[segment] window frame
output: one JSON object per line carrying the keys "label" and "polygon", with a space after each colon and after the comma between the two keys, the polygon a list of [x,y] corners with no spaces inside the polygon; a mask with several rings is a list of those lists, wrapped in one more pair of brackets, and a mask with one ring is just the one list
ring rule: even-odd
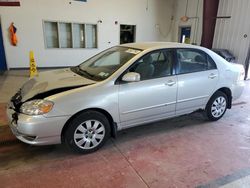
{"label": "window frame", "polygon": [[[84,43],[85,41],[84,47],[85,45],[84,49],[98,49],[98,24],[85,23],[81,25],[84,25],[84,32],[85,38]],[[87,36],[86,32],[87,34],[86,30],[87,26],[86,28],[87,25],[93,25],[91,26],[95,25],[96,27],[95,37],[96,39],[96,47],[94,48],[87,47],[87,43],[88,39]],[[77,24],[76,22],[75,24]]]}
{"label": "window frame", "polygon": [[171,74],[166,76],[161,77],[157,77],[150,79],[142,80],[138,81],[141,82],[151,80],[165,78],[175,75],[176,70],[175,69],[176,61],[177,61],[175,53],[175,49],[173,48],[163,48],[161,49],[153,50],[147,53],[140,57],[136,60],[122,73],[121,74],[116,80],[115,83],[115,85],[120,84],[125,84],[130,82],[126,82],[122,81],[122,77],[127,73],[128,73],[129,69],[135,65],[137,63],[146,56],[152,53],[159,52],[163,52],[165,56],[166,55],[165,52],[166,51],[168,50],[171,51],[173,57],[173,61],[171,65]]}
{"label": "window frame", "polygon": [[[202,50],[194,48],[175,48],[174,52],[175,54],[175,65],[174,70],[175,68],[175,74],[177,75],[190,74],[199,72],[203,72],[211,70],[215,70],[219,69],[217,67],[217,65],[211,56]],[[206,70],[196,71],[185,73],[179,73],[179,61],[177,57],[177,51],[179,50],[188,50],[195,51],[202,54],[206,57],[207,67],[207,69]],[[209,57],[212,61],[212,62],[215,66],[215,68],[213,69],[209,69],[208,66],[208,59]]]}
{"label": "window frame", "polygon": [[[58,32],[57,30],[58,34],[58,38],[59,48],[64,49],[69,49],[74,48],[73,45],[73,30],[72,23],[68,22],[57,22],[57,26]],[[62,45],[61,42],[62,44],[61,38],[62,34],[61,36],[60,27],[60,25],[63,25],[64,23],[65,25],[70,24],[71,38],[71,46],[73,47],[62,47]],[[67,37],[67,32],[66,35]]]}
{"label": "window frame", "polygon": [[136,41],[137,37],[137,25],[135,24],[126,24],[123,23],[119,24],[119,44],[122,45],[123,44],[127,44],[125,43],[121,43],[121,33],[123,30],[122,31],[121,26],[130,26],[134,27],[133,40],[135,43],[137,40]]}
{"label": "window frame", "polygon": [[[71,22],[72,37],[72,47],[73,45],[72,49],[86,49],[86,35],[85,37],[86,33],[86,25],[85,27],[86,23],[84,25],[83,23]],[[73,32],[74,28],[73,25],[75,24],[82,25],[84,28],[84,41],[83,46],[85,47],[74,47],[74,37]],[[96,35],[97,37],[97,32]]]}
{"label": "window frame", "polygon": [[[67,21],[49,20],[43,20],[42,23],[43,33],[44,43],[45,49],[53,50],[54,49],[73,49],[71,50],[75,49],[90,50],[94,50],[99,49],[98,36],[99,28],[97,23],[93,23],[85,22],[86,23],[80,22],[73,22]],[[45,28],[45,24],[46,22],[51,23],[56,23],[57,25],[57,29],[58,43],[58,47],[51,47],[51,48],[47,46],[46,32]],[[59,25],[60,23],[69,24],[70,24],[71,28],[71,39],[72,47],[62,48],[60,42],[60,30]],[[84,47],[74,47],[74,39],[73,28],[73,24],[85,25],[84,26]],[[92,48],[87,48],[86,45],[86,39],[87,41],[86,32],[86,25],[93,25],[96,27],[96,31],[95,35],[96,39],[96,47]]]}
{"label": "window frame", "polygon": [[[42,25],[43,29],[43,33],[44,43],[45,49],[59,49],[60,48],[59,39],[59,34],[58,30],[59,32],[58,23],[57,21],[51,21],[43,20],[43,27]],[[47,43],[46,30],[45,32],[46,25],[45,27],[46,23],[46,22],[51,23],[56,23],[57,29],[57,39],[58,39],[57,43],[58,47],[48,47]]]}

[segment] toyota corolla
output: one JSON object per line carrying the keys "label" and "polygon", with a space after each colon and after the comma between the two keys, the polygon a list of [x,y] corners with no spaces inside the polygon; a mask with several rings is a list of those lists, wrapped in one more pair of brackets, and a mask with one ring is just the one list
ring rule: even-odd
{"label": "toyota corolla", "polygon": [[64,144],[73,150],[82,153],[90,153],[100,148],[110,136],[115,136],[117,131],[142,124],[148,124],[157,121],[191,113],[198,110],[202,110],[208,120],[215,121],[220,119],[227,110],[231,108],[232,101],[240,97],[244,87],[244,69],[242,65],[229,63],[217,54],[203,47],[174,43],[134,43],[113,47],[98,54],[75,67],[44,72],[26,82],[11,99],[7,111],[11,129],[18,139],[28,144],[37,145]]}

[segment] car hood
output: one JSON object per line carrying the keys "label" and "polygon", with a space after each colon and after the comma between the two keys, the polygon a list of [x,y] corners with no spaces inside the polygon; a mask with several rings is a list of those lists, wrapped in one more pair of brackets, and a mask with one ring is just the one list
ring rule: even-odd
{"label": "car hood", "polygon": [[21,92],[22,102],[39,95],[41,96],[41,95],[46,93],[46,95],[42,95],[45,97],[48,96],[65,91],[76,88],[96,83],[96,81],[88,79],[77,74],[73,72],[68,68],[64,69],[62,69],[50,71],[41,72],[38,76],[31,79],[25,83],[21,89]]}

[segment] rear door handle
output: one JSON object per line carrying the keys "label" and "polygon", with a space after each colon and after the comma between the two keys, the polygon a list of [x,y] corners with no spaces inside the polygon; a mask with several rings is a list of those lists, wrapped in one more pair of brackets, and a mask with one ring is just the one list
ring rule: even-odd
{"label": "rear door handle", "polygon": [[169,86],[173,86],[176,82],[172,80],[169,80],[165,85]]}
{"label": "rear door handle", "polygon": [[213,73],[211,73],[208,77],[208,78],[213,79],[217,77],[217,75]]}

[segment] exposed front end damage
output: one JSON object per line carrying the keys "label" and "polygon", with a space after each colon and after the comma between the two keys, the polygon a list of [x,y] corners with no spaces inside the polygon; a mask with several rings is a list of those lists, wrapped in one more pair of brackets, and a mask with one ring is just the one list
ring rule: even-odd
{"label": "exposed front end damage", "polygon": [[[70,117],[66,116],[57,117],[49,118],[42,115],[35,116],[31,116],[21,113],[20,110],[21,105],[26,102],[22,100],[21,89],[12,97],[8,106],[7,113],[11,130],[16,137],[23,142],[28,144],[37,145],[59,144],[61,141],[60,135],[58,130],[62,130],[65,123]],[[42,93],[40,93],[29,99],[27,101],[36,99],[43,99],[52,95],[53,95],[76,88],[82,87],[84,86],[71,87],[61,88],[56,89]]]}
{"label": "exposed front end damage", "polygon": [[[46,76],[43,75],[39,78],[31,79],[25,83],[22,87],[11,99],[8,105],[7,110],[7,114],[9,122],[10,127],[13,133],[17,138],[23,142],[34,145],[43,145],[56,144],[61,143],[61,138],[60,131],[63,127],[65,123],[70,118],[69,116],[47,117],[43,115],[28,115],[21,112],[21,106],[25,103],[29,101],[40,99],[45,99],[48,97],[71,90],[87,86],[93,84],[85,79],[80,80],[80,78],[75,75],[71,75],[74,77],[77,77],[78,81],[75,79],[70,78],[71,81],[65,81],[65,78],[63,81],[59,78],[55,78],[54,83],[49,85],[47,80],[45,80]],[[71,74],[67,70],[65,74]],[[60,72],[65,73],[65,70]],[[49,76],[46,78],[49,79]]]}
{"label": "exposed front end damage", "polygon": [[49,118],[45,117],[42,115],[36,116],[32,116],[32,117],[24,114],[15,112],[13,109],[8,108],[7,111],[9,122],[10,127],[13,133],[17,138],[18,139],[25,143],[33,145],[42,145],[57,144],[61,143],[60,134],[58,134],[58,130],[60,130],[63,128],[64,124],[69,118],[68,116],[57,117]]}

